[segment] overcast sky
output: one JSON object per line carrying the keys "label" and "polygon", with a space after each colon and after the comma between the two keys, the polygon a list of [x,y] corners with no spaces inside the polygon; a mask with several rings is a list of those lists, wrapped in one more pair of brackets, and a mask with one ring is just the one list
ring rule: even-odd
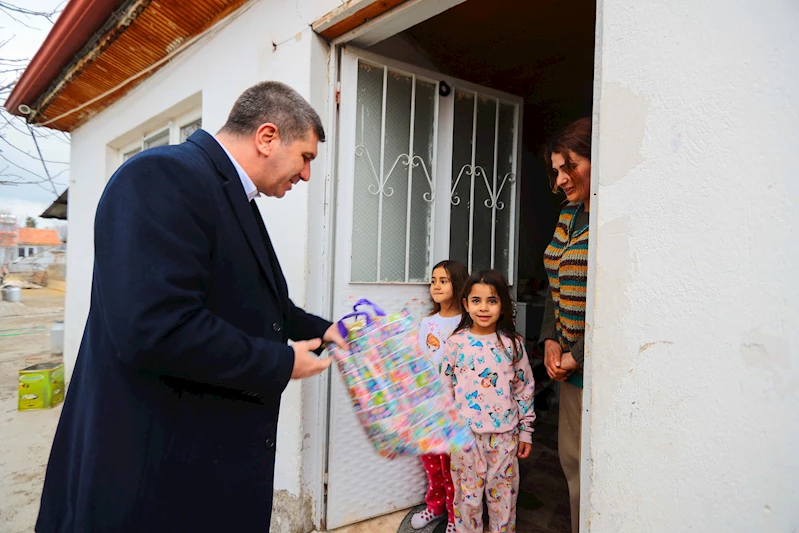
{"label": "overcast sky", "polygon": [[[43,181],[45,173],[34,144],[24,122],[16,118],[12,119],[13,127],[6,122],[11,116],[4,112],[0,120],[0,181],[24,179],[29,182],[42,182],[13,186],[0,183],[0,211],[8,211],[17,216],[20,224],[24,224],[25,216],[37,217],[58,197],[49,182]],[[15,20],[0,8],[0,43],[6,42],[0,48],[0,59],[32,59],[53,26],[45,18],[29,17],[14,13]],[[69,135],[42,128],[36,128],[37,139],[51,176],[59,175],[53,181],[58,194],[62,193],[69,184]],[[65,5],[64,0],[9,0],[14,4],[36,11],[51,11]],[[19,77],[20,73],[0,73],[0,86]],[[52,222],[47,219],[39,219],[39,227],[49,227]],[[5,70],[9,67],[4,61],[0,70]]]}

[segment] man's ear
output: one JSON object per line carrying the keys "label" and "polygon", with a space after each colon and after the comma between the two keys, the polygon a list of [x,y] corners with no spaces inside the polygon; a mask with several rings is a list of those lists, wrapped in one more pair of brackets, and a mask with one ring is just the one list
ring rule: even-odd
{"label": "man's ear", "polygon": [[268,122],[261,125],[257,130],[255,136],[256,148],[262,155],[269,156],[273,149],[274,144],[279,138],[279,132],[276,125]]}

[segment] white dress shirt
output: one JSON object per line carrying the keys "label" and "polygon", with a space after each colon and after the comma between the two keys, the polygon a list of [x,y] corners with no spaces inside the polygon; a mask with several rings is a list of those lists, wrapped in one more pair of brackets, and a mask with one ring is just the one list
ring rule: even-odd
{"label": "white dress shirt", "polygon": [[224,151],[232,163],[237,172],[244,190],[249,201],[261,196],[256,186],[246,172],[225,147],[224,145],[217,140],[217,141]]}

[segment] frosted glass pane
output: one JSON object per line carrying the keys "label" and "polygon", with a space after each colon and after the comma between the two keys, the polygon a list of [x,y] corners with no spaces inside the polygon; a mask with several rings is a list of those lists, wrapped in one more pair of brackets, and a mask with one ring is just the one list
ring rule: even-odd
{"label": "frosted glass pane", "polygon": [[515,108],[514,104],[501,103],[499,117],[497,169],[497,187],[502,187],[498,197],[496,217],[495,268],[507,276],[509,271],[510,252],[513,241],[511,233],[511,221],[514,214],[514,206],[512,200],[514,196],[515,185],[512,181],[514,144],[516,135],[514,124]]}
{"label": "frosted glass pane", "polygon": [[123,155],[123,161],[126,161],[132,157],[140,152],[141,150],[140,148],[136,148],[124,154]]}
{"label": "frosted glass pane", "polygon": [[474,93],[455,89],[453,136],[451,208],[450,221],[450,251],[449,258],[460,261],[468,267],[470,204],[470,195],[472,179],[469,168],[471,164],[472,150],[472,139],[474,104]]}
{"label": "frosted glass pane", "polygon": [[161,146],[165,146],[169,144],[169,131],[165,130],[160,133],[148,139],[144,143],[144,149],[146,149]]}
{"label": "frosted glass pane", "polygon": [[478,173],[475,178],[473,217],[474,216],[472,246],[472,271],[477,272],[491,268],[492,222],[493,207],[491,200],[491,192],[494,188],[494,152],[496,105],[496,100],[478,95],[477,116],[476,149],[475,159]]}
{"label": "frosted glass pane", "polygon": [[384,190],[382,212],[382,231],[380,280],[391,282],[405,281],[405,270],[408,197],[408,168],[405,164],[410,150],[410,133],[412,77],[389,71],[387,80],[384,173],[386,184]]}
{"label": "frosted glass pane", "polygon": [[356,144],[354,158],[353,228],[352,239],[351,278],[352,282],[375,282],[377,278],[377,263],[378,195],[371,193],[377,188],[381,149],[380,143],[381,133],[383,78],[383,68],[360,63],[358,70],[356,114]]}
{"label": "frosted glass pane", "polygon": [[431,240],[432,193],[429,179],[434,180],[434,143],[435,105],[437,94],[437,84],[424,81],[417,80],[416,87],[413,152],[414,152],[414,162],[411,192],[411,224],[409,258],[409,281],[423,282],[429,279]]}

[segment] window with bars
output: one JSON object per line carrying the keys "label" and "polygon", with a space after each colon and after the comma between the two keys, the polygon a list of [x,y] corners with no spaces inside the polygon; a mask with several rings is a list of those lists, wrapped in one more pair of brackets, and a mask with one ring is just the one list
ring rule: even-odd
{"label": "window with bars", "polygon": [[[438,94],[441,81],[359,58],[357,64],[354,146],[347,148],[354,160],[350,281],[354,283],[423,283],[428,280],[433,259],[451,258],[462,261],[472,272],[494,267],[504,273],[512,283],[514,269],[517,159],[520,100],[465,83]],[[445,148],[446,153],[439,153],[439,144]]]}
{"label": "window with bars", "polygon": [[460,261],[474,272],[494,267],[510,278],[512,273],[513,237],[515,210],[517,105],[472,91],[455,88],[454,97],[452,172],[450,202],[450,258]]}
{"label": "window with bars", "polygon": [[436,151],[437,98],[438,82],[360,61],[358,71],[355,161],[351,277],[352,282],[424,282],[428,276],[431,254],[433,202],[435,198],[434,172]]}

